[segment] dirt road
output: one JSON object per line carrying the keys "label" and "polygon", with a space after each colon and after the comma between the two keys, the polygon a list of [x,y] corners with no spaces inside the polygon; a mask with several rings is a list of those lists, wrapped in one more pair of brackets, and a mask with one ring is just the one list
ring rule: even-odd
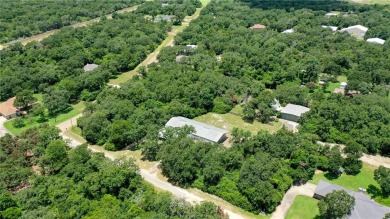
{"label": "dirt road", "polygon": [[[49,31],[39,34],[30,37],[14,40],[9,42],[3,45],[5,47],[8,45],[14,44],[19,42],[25,45],[30,42],[35,41],[40,41],[59,31],[61,29],[55,29],[50,31]],[[96,18],[87,21],[78,23],[69,26],[71,27],[78,28],[76,27],[81,27],[100,21],[100,18]],[[121,13],[130,12],[136,10],[138,6],[134,6],[126,8],[116,11],[116,13]],[[109,19],[112,19],[112,13],[105,16]]]}
{"label": "dirt road", "polygon": [[[358,160],[360,160],[365,163],[378,167],[382,165],[383,166],[387,168],[390,168],[390,158],[381,156],[379,155],[370,155],[363,153],[363,156]],[[339,146],[343,149],[344,147],[345,149],[345,145],[341,144],[329,143],[325,142],[317,141],[317,144],[324,145],[329,145],[330,147]]]}

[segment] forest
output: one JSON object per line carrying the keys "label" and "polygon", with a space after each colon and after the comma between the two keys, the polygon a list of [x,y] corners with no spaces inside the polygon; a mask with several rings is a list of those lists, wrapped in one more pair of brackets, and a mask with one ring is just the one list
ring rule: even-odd
{"label": "forest", "polygon": [[183,20],[185,16],[189,16],[195,13],[196,9],[201,7],[202,3],[198,0],[172,0],[168,1],[160,0],[154,1],[148,1],[138,7],[136,13],[145,15],[152,16],[152,19],[155,19],[157,15],[168,15],[172,16],[172,24],[176,25],[180,25]]}
{"label": "forest", "polygon": [[143,181],[138,168],[133,160],[124,158],[112,161],[100,153],[92,153],[85,144],[74,149],[70,149],[59,134],[59,130],[55,127],[44,125],[39,127],[28,130],[18,137],[13,137],[9,135],[0,138],[0,217],[5,219],[28,218],[126,218],[164,219],[173,218],[226,218],[223,212],[213,204],[207,202],[197,205],[193,205],[164,192],[156,192],[152,186]]}
{"label": "forest", "polygon": [[[15,44],[0,52],[0,101],[14,96],[22,90],[30,90],[36,93],[47,93],[54,89],[67,93],[69,102],[81,99],[86,100],[94,99],[110,78],[122,72],[134,69],[151,52],[157,47],[166,36],[171,24],[150,22],[132,12],[123,14],[114,14],[112,19],[103,19],[99,22],[85,27],[76,28],[66,27],[57,33],[39,42],[32,42],[25,46]],[[83,72],[84,64],[98,64],[99,68],[91,72]]]}
{"label": "forest", "polygon": [[127,7],[133,6],[142,2],[141,0],[122,0],[110,1],[100,0],[92,1],[78,0],[74,1],[70,0],[54,1],[29,1],[27,2],[23,0],[2,0],[1,3],[2,9],[0,15],[0,43],[5,43],[15,39],[27,37],[55,29],[59,29],[76,23],[85,21],[102,16]]}
{"label": "forest", "polygon": [[[321,27],[322,24],[335,25],[342,27],[361,23],[381,30],[382,24],[390,20],[382,17],[382,23],[369,23],[365,15],[388,10],[384,7],[372,7],[354,16],[337,19],[324,18],[325,11],[314,11],[302,9],[291,12],[279,9],[265,10],[252,8],[240,3],[211,2],[202,13],[201,17],[190,24],[186,30],[175,37],[175,46],[163,49],[159,55],[159,63],[140,69],[138,75],[118,88],[107,88],[98,95],[96,102],[88,105],[78,123],[84,137],[91,143],[102,145],[108,150],[133,149],[142,149],[145,159],[160,160],[163,173],[172,183],[185,187],[195,187],[218,196],[246,210],[257,213],[262,212],[271,213],[281,200],[286,190],[293,184],[303,183],[311,179],[316,169],[324,170],[337,178],[339,168],[344,167],[347,174],[358,174],[363,164],[358,160],[363,152],[388,154],[390,127],[389,118],[390,112],[388,83],[390,79],[387,60],[390,54],[388,44],[381,46],[369,44],[344,33],[334,33]],[[302,126],[300,134],[293,134],[283,130],[273,135],[265,132],[253,134],[240,130],[233,130],[232,148],[227,149],[219,145],[194,141],[186,136],[192,130],[173,130],[171,135],[159,144],[158,133],[168,119],[175,115],[193,118],[208,112],[227,113],[237,104],[244,105],[244,116],[246,120],[257,120],[268,123],[276,113],[269,107],[275,97],[283,104],[292,103],[312,107],[311,111],[301,119]],[[348,76],[348,89],[356,89],[361,93],[352,97],[332,94],[316,84],[321,79],[330,83],[341,75]],[[347,144],[345,149],[323,147],[316,144],[318,140]],[[252,30],[247,28],[256,23],[262,23],[268,27],[264,30]],[[289,35],[279,33],[287,28],[294,28],[297,32]],[[186,46],[188,44],[197,45],[196,49]]]}

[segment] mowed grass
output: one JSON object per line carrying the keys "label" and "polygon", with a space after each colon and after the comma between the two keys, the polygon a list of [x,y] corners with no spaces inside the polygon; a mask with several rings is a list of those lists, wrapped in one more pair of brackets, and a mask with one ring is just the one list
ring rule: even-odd
{"label": "mowed grass", "polygon": [[23,118],[25,125],[24,127],[20,128],[16,128],[12,125],[13,120],[8,121],[4,123],[4,127],[13,134],[15,135],[19,135],[24,131],[30,128],[35,127],[41,124],[46,123],[50,124],[51,125],[57,125],[67,120],[76,116],[82,112],[84,108],[85,107],[83,102],[80,102],[68,108],[65,113],[60,114],[55,117],[50,117],[45,121],[41,121],[39,120],[39,116],[35,117],[31,115],[31,117],[25,117]]}
{"label": "mowed grass", "polygon": [[326,177],[326,173],[323,172],[318,174],[315,174],[310,182],[314,184],[318,184],[319,180],[327,181],[340,186],[356,191],[360,188],[362,188],[366,189],[371,185],[376,186],[374,187],[379,187],[378,183],[374,180],[374,170],[378,168],[377,167],[364,163],[363,164],[363,168],[362,168],[360,173],[354,176],[353,175],[349,175],[343,174],[339,177],[336,179],[331,179]]}
{"label": "mowed grass", "polygon": [[292,205],[288,211],[285,219],[312,219],[317,218],[319,217],[318,200],[315,199],[310,197],[299,195],[294,199],[294,201]]}
{"label": "mowed grass", "polygon": [[263,130],[267,131],[271,133],[274,133],[283,127],[282,123],[278,122],[272,122],[268,124],[263,124],[259,122],[255,121],[252,123],[248,123],[244,121],[240,115],[242,114],[241,106],[237,106],[231,111],[235,114],[230,113],[224,114],[210,113],[194,118],[194,120],[201,122],[221,128],[230,131],[234,128],[238,128],[255,133]]}
{"label": "mowed grass", "polygon": [[336,88],[339,88],[341,82],[347,82],[347,77],[343,75],[339,76],[338,75],[337,80],[338,82],[333,83],[329,83],[329,85],[326,90],[326,91],[330,92],[334,92],[332,91]]}

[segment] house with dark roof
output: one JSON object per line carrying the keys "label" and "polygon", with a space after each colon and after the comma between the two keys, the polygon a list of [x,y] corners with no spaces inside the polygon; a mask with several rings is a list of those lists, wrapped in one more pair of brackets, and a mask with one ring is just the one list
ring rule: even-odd
{"label": "house with dark roof", "polygon": [[203,123],[183,117],[173,117],[166,123],[165,127],[176,127],[193,126],[195,130],[195,132],[191,134],[191,138],[192,137],[199,140],[210,142],[220,143],[224,142],[227,138],[226,135],[229,131],[222,129]]}
{"label": "house with dark roof", "polygon": [[298,120],[302,115],[303,114],[311,110],[308,108],[303,106],[292,104],[287,104],[286,106],[281,109],[281,119],[289,120],[290,121],[297,122]]}
{"label": "house with dark roof", "polygon": [[0,104],[0,116],[2,116],[7,119],[11,119],[16,117],[19,113],[19,109],[13,106],[13,104],[16,98],[14,97],[13,97],[4,102]]}
{"label": "house with dark roof", "polygon": [[386,214],[390,212],[390,208],[379,204],[374,201],[367,195],[363,192],[358,192],[347,189],[327,182],[320,180],[314,192],[314,198],[321,199],[325,197],[329,193],[335,191],[339,191],[343,190],[355,198],[355,205],[351,211],[347,216],[347,218],[352,219],[383,219]]}

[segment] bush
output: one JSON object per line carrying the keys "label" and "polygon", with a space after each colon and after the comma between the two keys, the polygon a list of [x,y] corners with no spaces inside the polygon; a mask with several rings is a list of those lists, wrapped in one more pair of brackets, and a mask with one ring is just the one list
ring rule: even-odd
{"label": "bush", "polygon": [[108,150],[109,151],[116,151],[117,150],[114,144],[108,141],[104,144],[104,149]]}
{"label": "bush", "polygon": [[216,97],[213,102],[214,107],[213,107],[212,111],[219,114],[224,114],[229,112],[232,108],[232,106],[224,102],[223,98],[221,97]]}
{"label": "bush", "polygon": [[21,128],[25,126],[24,120],[20,117],[19,117],[15,119],[14,119],[12,123],[12,125],[16,128]]}

